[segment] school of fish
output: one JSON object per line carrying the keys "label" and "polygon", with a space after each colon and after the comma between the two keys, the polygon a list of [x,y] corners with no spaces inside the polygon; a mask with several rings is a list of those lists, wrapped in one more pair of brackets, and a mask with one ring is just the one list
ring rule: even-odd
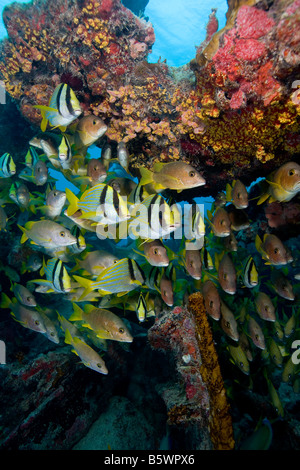
{"label": "school of fish", "polygon": [[[129,171],[131,157],[124,142],[108,143],[105,134],[108,127],[98,116],[82,115],[81,106],[70,86],[62,83],[57,87],[49,101],[49,106],[36,106],[42,113],[41,133],[32,139],[24,154],[24,169],[18,172],[12,155],[5,153],[0,159],[0,182],[9,183],[1,185],[0,230],[14,230],[22,245],[28,245],[32,251],[13,280],[8,266],[0,266],[11,282],[11,295],[2,292],[1,307],[9,309],[13,318],[24,327],[43,334],[57,345],[64,340],[85,366],[104,375],[109,373],[105,363],[107,341],[131,343],[134,339],[125,311],[135,311],[137,321],[142,322],[159,315],[161,311],[183,303],[187,294],[199,290],[203,296],[207,314],[212,320],[212,327],[223,334],[227,357],[246,376],[251,376],[251,364],[260,353],[264,366],[264,373],[272,404],[281,417],[284,413],[277,391],[272,382],[273,368],[282,368],[282,381],[296,384],[299,368],[290,360],[292,340],[299,339],[299,301],[297,293],[298,270],[294,262],[294,253],[273,233],[257,233],[251,250],[242,240],[241,233],[251,226],[246,210],[252,202],[243,183],[239,180],[227,183],[226,192],[218,195],[206,215],[195,201],[185,210],[166,196],[166,190],[180,191],[199,187],[199,198],[206,179],[195,169],[185,162],[155,163],[152,170],[140,167],[140,178],[133,177]],[[287,162],[264,180],[263,192],[253,204],[260,205],[269,201],[288,202],[300,192],[300,166],[295,162]],[[39,295],[60,295],[72,305],[72,314],[67,319],[62,310],[53,313],[39,306]],[[57,190],[55,171],[65,178],[65,190]],[[98,142],[99,158],[92,158],[89,147]],[[13,216],[7,217],[6,209],[11,203],[16,207]]]}

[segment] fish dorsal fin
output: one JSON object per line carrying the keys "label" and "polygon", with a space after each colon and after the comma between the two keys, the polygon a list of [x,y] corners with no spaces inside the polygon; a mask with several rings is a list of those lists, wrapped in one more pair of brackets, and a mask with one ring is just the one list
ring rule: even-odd
{"label": "fish dorsal fin", "polygon": [[262,243],[262,241],[259,236],[258,233],[255,238],[255,246],[258,252],[259,251],[260,251]]}
{"label": "fish dorsal fin", "polygon": [[154,173],[155,172],[160,172],[163,168],[165,165],[165,163],[160,162],[156,162],[153,166]]}
{"label": "fish dorsal fin", "polygon": [[94,310],[95,310],[95,306],[91,304],[86,304],[84,307],[84,312],[88,314],[89,313]]}
{"label": "fish dorsal fin", "polygon": [[230,184],[228,182],[226,185],[226,201],[228,202],[232,200],[232,188]]}

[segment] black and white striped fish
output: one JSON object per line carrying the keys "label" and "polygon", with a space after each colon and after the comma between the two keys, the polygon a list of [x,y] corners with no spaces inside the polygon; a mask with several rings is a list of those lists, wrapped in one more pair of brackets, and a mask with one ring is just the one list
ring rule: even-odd
{"label": "black and white striped fish", "polygon": [[16,172],[16,166],[11,155],[10,154],[6,152],[1,156],[0,161],[0,177],[3,178],[8,178],[15,174]]}
{"label": "black and white striped fish", "polygon": [[79,102],[74,92],[68,84],[60,83],[55,89],[50,99],[48,106],[37,105],[33,107],[41,110],[42,117],[41,128],[43,132],[46,130],[48,121],[52,127],[60,127],[63,133],[69,124],[76,119],[82,112]]}

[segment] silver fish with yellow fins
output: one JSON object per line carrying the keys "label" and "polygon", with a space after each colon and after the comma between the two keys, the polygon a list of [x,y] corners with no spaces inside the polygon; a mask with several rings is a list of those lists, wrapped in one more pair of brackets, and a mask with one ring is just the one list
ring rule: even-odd
{"label": "silver fish with yellow fins", "polygon": [[300,165],[297,163],[292,161],[284,164],[278,169],[269,176],[266,180],[269,185],[267,192],[260,197],[257,204],[261,204],[269,198],[269,203],[277,201],[280,202],[286,202],[291,200],[300,190]]}
{"label": "silver fish with yellow fins", "polygon": [[58,246],[62,246],[71,245],[76,243],[76,238],[71,234],[69,230],[57,223],[49,220],[41,220],[39,221],[31,221],[26,223],[24,227],[18,226],[23,233],[21,240],[21,243],[24,243],[28,238],[32,242],[38,245],[48,248],[55,248]]}
{"label": "silver fish with yellow fins", "polygon": [[133,338],[131,334],[122,319],[108,309],[97,308],[93,305],[86,304],[83,311],[77,304],[73,304],[73,313],[68,320],[73,321],[83,321],[82,326],[93,330],[99,338],[123,342],[132,342]]}
{"label": "silver fish with yellow fins", "polygon": [[250,366],[246,355],[242,348],[239,344],[237,345],[230,345],[229,343],[228,348],[229,352],[233,360],[234,364],[238,365],[237,366],[244,374],[249,375],[250,371]]}
{"label": "silver fish with yellow fins", "polygon": [[62,132],[64,132],[69,124],[75,120],[82,112],[79,102],[74,92],[68,84],[60,83],[55,89],[49,101],[49,106],[37,105],[33,106],[40,110],[42,115],[41,129],[44,133],[47,127],[48,121],[53,128],[59,127]]}
{"label": "silver fish with yellow fins", "polygon": [[7,308],[11,310],[11,314],[15,320],[21,324],[24,327],[37,332],[41,333],[45,333],[46,331],[42,318],[39,312],[35,309],[30,309],[24,305],[19,303],[16,299],[11,299],[4,293],[2,293],[2,297],[0,306],[3,308]]}
{"label": "silver fish with yellow fins", "polygon": [[145,168],[140,168],[141,176],[140,184],[144,185],[152,183],[154,188],[157,192],[167,188],[179,191],[205,185],[206,182],[199,172],[188,164],[183,162],[172,162],[168,163],[156,163],[153,167],[153,171],[148,170]]}
{"label": "silver fish with yellow fins", "polygon": [[68,329],[67,328],[65,335],[65,343],[71,345],[73,348],[73,352],[78,355],[84,365],[89,368],[93,370],[102,374],[106,375],[108,374],[108,370],[106,366],[104,361],[100,355],[86,343],[82,340],[76,336],[72,337]]}

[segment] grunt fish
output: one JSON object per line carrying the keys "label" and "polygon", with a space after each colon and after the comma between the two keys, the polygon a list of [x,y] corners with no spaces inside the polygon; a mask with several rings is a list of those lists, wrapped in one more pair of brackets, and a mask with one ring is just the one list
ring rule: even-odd
{"label": "grunt fish", "polygon": [[248,207],[248,194],[245,185],[239,180],[234,180],[231,187],[229,183],[226,186],[226,198],[227,202],[232,202],[236,209],[244,209]]}
{"label": "grunt fish", "polygon": [[232,340],[237,341],[239,340],[239,333],[237,327],[237,323],[233,313],[225,303],[221,300],[221,306],[220,308],[221,312],[220,323],[223,330]]}
{"label": "grunt fish", "polygon": [[278,295],[285,299],[293,301],[295,300],[295,296],[291,282],[288,279],[282,272],[280,272],[273,270],[271,274],[271,280],[270,284],[274,289]]}
{"label": "grunt fish", "polygon": [[262,242],[258,234],[256,235],[255,242],[256,249],[261,253],[263,258],[266,259],[269,264],[276,265],[284,265],[294,260],[293,259],[286,249],[282,242],[276,235],[272,234],[265,234]]}
{"label": "grunt fish", "polygon": [[33,294],[25,287],[20,284],[15,283],[12,287],[12,290],[18,302],[28,307],[34,307],[37,305],[36,300]]}
{"label": "grunt fish", "polygon": [[153,167],[153,172],[142,167],[140,168],[141,176],[140,184],[143,185],[151,183],[153,184],[156,191],[158,192],[166,188],[180,191],[204,185],[206,182],[199,172],[189,165],[183,162],[172,162],[168,163],[156,163]]}
{"label": "grunt fish", "polygon": [[286,202],[291,200],[300,190],[300,166],[295,162],[290,161],[284,164],[278,169],[269,176],[266,180],[269,185],[267,192],[260,197],[257,204],[261,204],[269,198],[269,203],[277,201],[282,202]]}
{"label": "grunt fish", "polygon": [[220,285],[225,292],[231,295],[235,294],[237,286],[236,276],[236,272],[235,267],[228,253],[224,253],[220,261],[216,255],[216,262],[218,266],[216,266],[218,273],[218,278]]}
{"label": "grunt fish", "polygon": [[220,319],[221,311],[221,299],[217,288],[214,283],[210,280],[206,280],[203,284],[202,289],[202,294],[203,294],[206,311],[213,319],[218,321]]}
{"label": "grunt fish", "polygon": [[104,361],[98,353],[94,350],[86,343],[82,340],[76,336],[72,337],[68,329],[67,328],[65,335],[65,340],[66,344],[70,344],[73,348],[73,352],[79,356],[83,364],[87,367],[93,370],[102,374],[107,375],[108,371]]}
{"label": "grunt fish", "polygon": [[237,366],[244,374],[249,375],[250,371],[250,366],[246,355],[241,345],[234,346],[236,345],[228,345],[228,349],[233,361]]}
{"label": "grunt fish", "polygon": [[99,139],[104,135],[108,128],[102,119],[97,116],[91,115],[86,115],[79,120],[76,126],[75,131],[74,143],[76,149],[80,149],[82,147],[88,147],[95,143]]}
{"label": "grunt fish", "polygon": [[270,298],[267,294],[263,292],[259,292],[256,297],[255,299],[255,303],[257,312],[261,319],[268,321],[274,322],[276,321],[276,317],[275,308]]}
{"label": "grunt fish", "polygon": [[253,342],[258,348],[263,350],[266,348],[264,335],[260,326],[253,317],[250,316],[247,323],[248,332]]}
{"label": "grunt fish", "polygon": [[230,234],[231,228],[231,224],[227,211],[222,207],[218,207],[215,212],[213,216],[210,211],[207,211],[208,219],[209,222],[212,228],[212,230],[215,236],[220,237],[228,237]]}
{"label": "grunt fish", "polygon": [[37,332],[43,333],[47,332],[45,327],[41,316],[39,312],[35,309],[30,309],[16,301],[11,301],[6,294],[2,293],[2,298],[0,306],[3,308],[7,308],[11,310],[11,314],[15,320],[19,323],[24,327]]}
{"label": "grunt fish", "polygon": [[99,338],[123,342],[132,342],[133,338],[131,334],[122,319],[108,309],[96,308],[90,304],[85,305],[83,310],[77,305],[73,303],[73,313],[68,320],[73,321],[82,321],[82,326],[93,330]]}
{"label": "grunt fish", "polygon": [[82,112],[79,102],[75,95],[74,91],[67,84],[61,83],[55,89],[49,101],[49,106],[35,105],[34,108],[40,109],[42,117],[41,129],[44,133],[47,127],[48,121],[53,128],[59,127],[63,133],[69,124],[75,120]]}
{"label": "grunt fish", "polygon": [[167,253],[167,251],[163,244],[160,240],[154,240],[150,242],[145,242],[140,245],[140,248],[142,248],[144,252],[145,257],[151,266],[165,267],[169,265],[169,259]]}
{"label": "grunt fish", "polygon": [[71,245],[76,243],[76,238],[71,234],[69,230],[60,225],[55,222],[48,220],[41,220],[36,222],[32,221],[26,223],[25,227],[18,226],[23,233],[21,240],[21,243],[24,243],[28,238],[34,243],[41,246],[48,248],[55,248],[61,246]]}

